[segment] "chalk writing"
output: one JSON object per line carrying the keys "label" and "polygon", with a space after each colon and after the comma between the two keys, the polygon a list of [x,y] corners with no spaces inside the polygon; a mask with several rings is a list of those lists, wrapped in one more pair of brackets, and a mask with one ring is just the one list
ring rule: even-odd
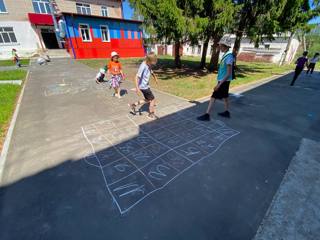
{"label": "chalk writing", "polygon": [[[213,121],[207,124],[195,121],[186,117],[190,113],[182,114],[170,116],[163,119],[163,126],[161,123],[162,119],[139,126],[129,117],[125,120],[121,119],[122,118],[99,122],[82,127],[83,135],[93,150],[85,159],[86,163],[101,170],[106,186],[121,214],[125,213],[131,209],[152,193],[163,188],[180,175],[203,159],[211,156],[230,138],[237,135],[239,132],[226,126],[222,121]],[[104,149],[100,148],[104,145]]]}

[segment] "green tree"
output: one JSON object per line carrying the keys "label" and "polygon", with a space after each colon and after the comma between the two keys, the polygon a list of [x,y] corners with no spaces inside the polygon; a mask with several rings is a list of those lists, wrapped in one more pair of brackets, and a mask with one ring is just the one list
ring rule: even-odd
{"label": "green tree", "polygon": [[283,14],[278,18],[279,26],[279,30],[282,32],[290,32],[290,37],[289,35],[288,43],[286,47],[285,54],[280,63],[280,65],[284,63],[287,57],[292,40],[296,32],[300,37],[300,41],[302,41],[304,50],[306,50],[305,37],[305,33],[310,32],[312,28],[312,26],[308,24],[309,21],[320,14],[320,1],[316,0],[317,1],[301,0],[287,0],[283,10]]}
{"label": "green tree", "polygon": [[272,40],[273,38],[273,34],[277,32],[278,28],[278,23],[277,19],[283,12],[284,7],[287,0],[239,0],[234,2],[241,5],[241,9],[235,16],[236,20],[236,24],[234,26],[234,32],[236,35],[233,51],[237,54],[239,52],[241,41],[244,35],[254,42],[256,47],[265,38]]}
{"label": "green tree", "polygon": [[182,41],[186,34],[186,29],[187,23],[182,10],[178,6],[176,0],[129,0],[131,5],[144,19],[145,25],[151,25],[155,31],[157,39],[164,40],[168,43],[174,42],[175,48],[175,61],[176,67],[181,67],[181,61],[179,51]]}
{"label": "green tree", "polygon": [[232,0],[203,0],[203,7],[198,9],[198,16],[194,18],[195,25],[196,27],[194,32],[191,31],[191,33],[195,33],[197,37],[196,41],[200,40],[203,42],[202,55],[200,64],[200,68],[204,68],[206,63],[206,59],[208,47],[210,40],[212,39],[214,43],[213,46],[209,69],[214,70],[212,69],[217,68],[217,64],[219,55],[219,51],[217,51],[217,44],[223,35],[226,30],[227,32],[235,19],[230,16],[233,16],[237,10],[237,6],[233,2]]}

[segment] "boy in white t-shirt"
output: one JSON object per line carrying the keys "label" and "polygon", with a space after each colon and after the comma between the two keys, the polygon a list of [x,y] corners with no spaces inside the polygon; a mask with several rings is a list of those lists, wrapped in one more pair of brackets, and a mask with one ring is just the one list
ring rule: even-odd
{"label": "boy in white t-shirt", "polygon": [[150,78],[152,76],[158,85],[158,81],[156,76],[152,70],[151,71],[151,66],[156,64],[157,62],[157,57],[155,53],[151,52],[152,53],[147,54],[145,61],[142,62],[139,68],[138,72],[136,76],[136,91],[138,95],[142,94],[144,98],[144,99],[134,103],[128,105],[131,109],[131,113],[135,115],[136,113],[136,107],[137,107],[146,103],[149,103],[149,111],[148,118],[151,119],[157,119],[157,116],[155,114],[155,98],[149,86]]}
{"label": "boy in white t-shirt", "polygon": [[316,53],[313,58],[310,59],[310,63],[309,63],[307,72],[306,73],[307,75],[310,71],[310,74],[312,74],[314,70],[316,64],[319,60],[319,53]]}

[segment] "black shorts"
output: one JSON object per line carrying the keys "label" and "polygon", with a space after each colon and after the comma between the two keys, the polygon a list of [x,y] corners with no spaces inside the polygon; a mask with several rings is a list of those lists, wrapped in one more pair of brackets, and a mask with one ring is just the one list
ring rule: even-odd
{"label": "black shorts", "polygon": [[146,89],[140,89],[145,99],[145,100],[150,101],[154,100],[155,98],[150,88]]}
{"label": "black shorts", "polygon": [[213,92],[212,97],[213,98],[217,99],[221,99],[228,98],[229,96],[229,89],[230,81],[225,81],[219,88],[218,90]]}
{"label": "black shorts", "polygon": [[315,65],[315,63],[310,63],[308,67],[308,68],[312,69],[310,68],[315,68],[316,63]]}

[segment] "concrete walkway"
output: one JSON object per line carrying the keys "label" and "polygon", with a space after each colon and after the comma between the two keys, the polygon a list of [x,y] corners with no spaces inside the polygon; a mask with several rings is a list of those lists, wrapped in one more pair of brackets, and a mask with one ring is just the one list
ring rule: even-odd
{"label": "concrete walkway", "polygon": [[[264,217],[290,163],[299,147],[302,138],[320,141],[319,81],[316,76],[299,78],[295,87],[288,86],[292,76],[285,76],[248,92],[242,97],[232,99],[232,119],[226,120],[217,118],[209,123],[198,123],[194,118],[206,109],[206,103],[195,105],[181,99],[155,91],[160,119],[153,122],[147,121],[146,114],[134,116],[129,114],[127,103],[138,98],[130,89],[134,86],[127,82],[123,86],[128,94],[119,100],[111,97],[112,92],[103,85],[94,82],[95,71],[70,59],[55,59],[46,66],[30,65],[30,73],[5,165],[0,191],[0,240],[15,239],[153,239],[213,240],[252,239]],[[222,109],[222,104],[217,104],[214,114]]]}

